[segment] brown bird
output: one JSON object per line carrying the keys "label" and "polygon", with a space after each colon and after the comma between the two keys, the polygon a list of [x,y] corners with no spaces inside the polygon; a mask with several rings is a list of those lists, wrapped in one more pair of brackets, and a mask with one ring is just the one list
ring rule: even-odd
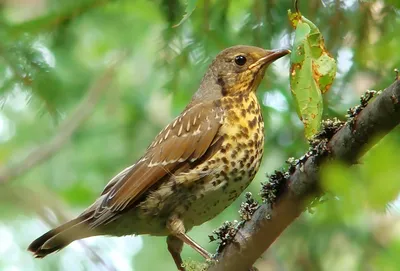
{"label": "brown bird", "polygon": [[270,50],[249,46],[234,46],[219,53],[208,69],[191,101],[181,114],[160,132],[139,161],[125,169],[113,178],[106,186],[98,199],[78,217],[46,233],[31,243],[28,249],[36,257],[41,258],[66,246],[76,240],[91,236],[104,235],[120,236],[148,234],[158,236],[167,236],[167,246],[179,270],[183,271],[181,253],[184,242],[209,260],[211,255],[186,234],[193,227],[201,224],[213,218],[233,202],[251,182],[259,168],[263,154],[264,138],[264,123],[259,104],[256,97],[256,91],[269,64],[290,52],[289,50]]}

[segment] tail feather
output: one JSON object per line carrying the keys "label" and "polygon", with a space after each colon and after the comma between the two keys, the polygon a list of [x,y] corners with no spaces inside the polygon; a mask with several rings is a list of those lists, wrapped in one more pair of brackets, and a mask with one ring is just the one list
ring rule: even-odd
{"label": "tail feather", "polygon": [[49,231],[38,238],[31,243],[28,248],[28,251],[32,252],[36,258],[43,258],[49,254],[60,250],[76,240],[96,235],[90,228],[88,224],[88,219],[90,218],[90,214],[85,214],[85,215],[72,220],[56,228]]}

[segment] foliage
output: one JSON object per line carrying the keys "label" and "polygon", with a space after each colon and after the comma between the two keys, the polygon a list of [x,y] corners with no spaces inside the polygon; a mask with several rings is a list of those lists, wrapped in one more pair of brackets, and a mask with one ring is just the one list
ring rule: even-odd
{"label": "foliage", "polygon": [[289,10],[289,18],[290,22],[296,31],[291,56],[290,81],[291,85],[291,91],[296,102],[298,114],[304,125],[306,138],[309,139],[319,131],[321,125],[323,109],[323,103],[322,94],[326,93],[332,85],[336,75],[337,66],[335,59],[330,56],[329,52],[326,50],[323,37],[316,25],[303,16],[298,12],[293,13]]}
{"label": "foliage", "polygon": [[[111,86],[88,121],[75,133],[70,141],[49,161],[1,188],[0,221],[0,270],[98,270],[111,265],[117,270],[174,270],[174,265],[167,250],[164,237],[91,238],[86,241],[86,247],[76,242],[65,250],[41,261],[33,259],[25,250],[30,241],[59,221],[76,214],[93,201],[112,176],[139,158],[158,131],[183,109],[196,89],[208,64],[219,51],[231,45],[248,44],[269,48],[289,47],[293,40],[292,30],[287,19],[287,10],[292,8],[292,1],[254,0],[237,1],[121,0],[79,0],[75,1],[38,0],[34,1],[0,1],[0,164],[19,161],[36,146],[47,141],[54,135],[61,120],[65,119],[85,95],[88,88],[121,51],[128,53],[120,65]],[[397,210],[398,174],[395,170],[400,139],[398,129],[383,143],[376,146],[356,168],[344,169],[342,165],[327,165],[325,185],[332,195],[326,203],[315,208],[315,214],[305,214],[292,225],[256,265],[261,270],[354,270],[395,270],[398,265],[399,239],[399,215]],[[332,88],[324,97],[324,117],[336,117],[343,119],[349,107],[358,103],[358,96],[367,89],[382,89],[394,80],[393,68],[400,67],[400,37],[397,32],[400,26],[400,5],[394,0],[358,1],[300,1],[299,9],[324,32],[326,47],[338,61],[338,74]],[[262,167],[248,190],[257,195],[266,173],[270,174],[283,165],[288,157],[299,157],[307,148],[302,126],[296,115],[296,105],[290,94],[288,59],[281,59],[270,67],[258,91],[266,124],[266,147]],[[238,201],[215,219],[191,231],[189,235],[213,253],[217,244],[209,244],[207,236],[224,221],[236,219],[243,196]],[[184,247],[184,259],[202,260],[189,248]],[[103,263],[91,255],[89,248],[103,258]],[[186,12],[191,15],[176,27]],[[391,202],[390,213],[384,210],[387,202]]]}

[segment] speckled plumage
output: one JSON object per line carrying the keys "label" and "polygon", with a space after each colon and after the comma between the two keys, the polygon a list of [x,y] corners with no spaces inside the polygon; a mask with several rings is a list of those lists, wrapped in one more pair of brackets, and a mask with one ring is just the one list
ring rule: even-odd
{"label": "speckled plumage", "polygon": [[289,50],[279,50],[271,51],[249,46],[235,46],[222,51],[212,63],[202,81],[198,90],[185,110],[159,133],[140,160],[117,175],[107,184],[99,198],[77,218],[43,235],[33,242],[29,247],[36,257],[43,257],[64,247],[75,240],[96,235],[113,235],[118,236],[136,234],[167,235],[168,248],[179,270],[183,270],[180,254],[184,242],[208,259],[209,254],[185,234],[193,227],[199,225],[213,218],[233,202],[250,183],[259,168],[263,153],[264,139],[264,124],[259,103],[255,93],[268,65],[275,60],[287,54]]}

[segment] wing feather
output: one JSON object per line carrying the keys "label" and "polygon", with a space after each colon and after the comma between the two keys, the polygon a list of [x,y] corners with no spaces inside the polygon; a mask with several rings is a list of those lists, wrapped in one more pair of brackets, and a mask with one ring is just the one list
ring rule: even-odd
{"label": "wing feather", "polygon": [[[132,166],[127,168],[112,179],[105,188],[102,194],[103,198],[96,210],[94,217],[93,225],[98,225],[100,221],[105,222],[111,220],[121,212],[128,208],[137,202],[141,196],[160,180],[173,174],[177,171],[181,172],[188,169],[188,164],[193,163],[202,158],[202,157],[216,141],[221,143],[222,138],[218,132],[223,120],[223,110],[214,102],[209,102],[196,105],[188,108],[159,134],[148,148],[146,153],[139,162]],[[215,153],[215,150],[208,153]]]}

